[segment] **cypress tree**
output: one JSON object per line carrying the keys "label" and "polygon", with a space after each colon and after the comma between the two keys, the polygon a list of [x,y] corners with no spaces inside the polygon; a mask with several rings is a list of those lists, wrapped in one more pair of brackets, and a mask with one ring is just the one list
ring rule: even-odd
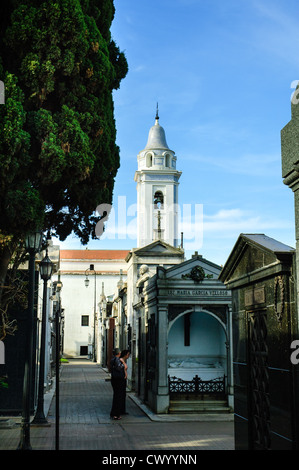
{"label": "cypress tree", "polygon": [[84,245],[91,237],[95,237],[94,229],[98,219],[94,212],[97,206],[102,203],[111,204],[115,177],[119,166],[119,149],[116,144],[116,130],[112,92],[119,87],[128,70],[126,58],[112,39],[110,29],[115,13],[113,0],[57,0],[53,2],[32,0],[9,0],[1,11],[0,26],[0,78],[5,84],[5,104],[0,105],[0,287],[4,282],[7,266],[13,252],[27,233],[39,227],[62,240],[74,232]]}

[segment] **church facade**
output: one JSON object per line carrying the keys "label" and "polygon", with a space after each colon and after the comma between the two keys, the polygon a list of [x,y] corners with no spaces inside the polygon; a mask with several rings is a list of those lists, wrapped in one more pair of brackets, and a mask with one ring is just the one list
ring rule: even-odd
{"label": "church facade", "polygon": [[105,323],[106,311],[103,313],[108,301],[112,301],[114,293],[117,288],[119,282],[126,278],[126,272],[127,264],[125,260],[129,250],[89,250],[60,250],[60,276],[63,286],[61,295],[64,312],[64,357],[71,357],[86,356],[94,359],[101,364],[105,364],[107,355],[107,343],[105,329],[106,323],[108,328],[109,320]]}

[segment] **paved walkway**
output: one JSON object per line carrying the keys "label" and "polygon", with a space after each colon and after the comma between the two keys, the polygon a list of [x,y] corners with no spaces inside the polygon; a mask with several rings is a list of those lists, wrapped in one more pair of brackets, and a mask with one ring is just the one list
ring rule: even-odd
{"label": "paved walkway", "polygon": [[[150,451],[155,450],[161,452],[177,451],[182,452],[204,450],[234,450],[233,426],[232,415],[167,415],[159,416],[154,414],[138,401],[133,394],[127,393],[127,409],[128,415],[122,417],[121,421],[112,421],[109,416],[112,400],[112,389],[107,372],[98,365],[86,360],[73,360],[61,367],[60,388],[59,450],[86,450],[119,451]],[[47,419],[51,422],[51,427],[30,427],[30,442],[33,450],[55,450],[55,399],[46,395],[45,406],[45,413],[49,402]],[[0,428],[0,450],[16,450],[20,439],[20,419],[12,418],[12,427]]]}

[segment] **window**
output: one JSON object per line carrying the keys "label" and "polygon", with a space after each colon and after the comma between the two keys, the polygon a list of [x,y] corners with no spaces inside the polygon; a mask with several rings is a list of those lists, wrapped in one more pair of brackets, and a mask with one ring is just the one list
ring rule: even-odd
{"label": "window", "polygon": [[153,157],[151,153],[148,153],[146,156],[146,166],[148,167],[152,167],[152,161]]}
{"label": "window", "polygon": [[191,314],[189,313],[188,313],[184,315],[184,346],[190,346],[190,318]]}
{"label": "window", "polygon": [[171,167],[171,158],[169,154],[166,154],[165,157],[165,166],[167,167]]}
{"label": "window", "polygon": [[81,326],[89,326],[89,315],[82,315],[81,318]]}

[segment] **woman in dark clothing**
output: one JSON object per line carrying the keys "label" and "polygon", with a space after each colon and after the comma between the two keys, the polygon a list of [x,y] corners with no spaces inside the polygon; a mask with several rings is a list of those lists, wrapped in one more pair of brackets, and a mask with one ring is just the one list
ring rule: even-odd
{"label": "woman in dark clothing", "polygon": [[116,349],[113,353],[114,355],[111,360],[110,365],[111,379],[111,383],[113,390],[113,396],[112,407],[110,413],[110,417],[115,420],[121,419],[120,415],[122,411],[123,401],[123,384],[125,377],[125,370],[123,362],[120,359],[120,350]]}
{"label": "woman in dark clothing", "polygon": [[121,410],[120,414],[125,415],[123,414],[127,414],[126,411],[126,396],[127,376],[127,371],[128,367],[126,363],[126,361],[129,357],[130,355],[130,351],[128,350],[123,350],[120,355],[120,361],[123,363],[124,367],[124,377],[122,386],[121,397]]}

